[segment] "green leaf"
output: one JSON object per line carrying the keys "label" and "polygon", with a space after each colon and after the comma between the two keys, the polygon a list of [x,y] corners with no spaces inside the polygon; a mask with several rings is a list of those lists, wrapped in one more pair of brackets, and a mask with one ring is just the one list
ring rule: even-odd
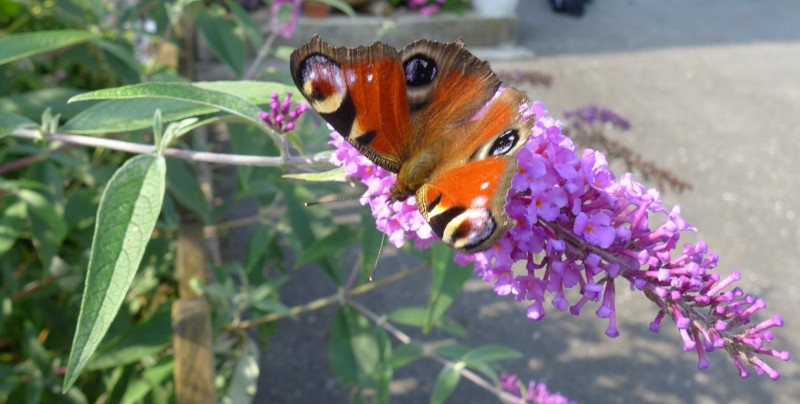
{"label": "green leaf", "polygon": [[18,115],[0,110],[0,138],[2,138],[15,130],[20,128],[24,128],[35,127],[37,124],[29,119]]}
{"label": "green leaf", "polygon": [[42,114],[47,108],[51,108],[55,113],[61,113],[63,118],[71,117],[78,113],[80,109],[85,108],[85,106],[78,107],[68,105],[67,100],[75,95],[80,94],[79,90],[68,88],[52,87],[0,98],[0,111],[21,115],[38,122],[41,118]]}
{"label": "green leaf", "polygon": [[55,209],[51,202],[40,193],[24,189],[17,193],[20,199],[26,203],[27,209],[30,214],[33,231],[33,240],[38,250],[39,256],[45,268],[49,267],[53,257],[57,255],[58,249],[66,236],[67,232],[67,227],[66,223],[62,217]]}
{"label": "green leaf", "polygon": [[453,261],[453,251],[447,246],[442,243],[434,243],[431,249],[432,283],[430,296],[423,331],[428,332],[433,325],[439,323],[445,312],[450,307],[466,281],[472,275],[472,271],[461,267]]}
{"label": "green leaf", "polygon": [[243,74],[246,55],[246,50],[243,38],[237,31],[237,27],[235,23],[226,17],[224,9],[219,6],[213,6],[198,13],[196,19],[197,27],[208,43],[212,51],[226,64],[232,69],[238,78],[241,78]]}
{"label": "green leaf", "polygon": [[312,182],[333,182],[331,181],[343,182],[347,182],[347,176],[341,166],[336,168],[323,172],[288,174],[282,176],[283,178],[300,180]]}
{"label": "green leaf", "polygon": [[[210,114],[219,111],[215,107],[199,104],[189,101],[182,101],[170,99],[114,99],[100,102],[82,111],[62,126],[63,131],[72,133],[89,134],[103,134],[111,132],[123,132],[150,128],[153,114],[156,109],[160,109],[162,113],[162,121],[166,123],[191,117]],[[271,99],[273,91],[283,97],[287,91],[292,91],[293,87],[278,83],[247,81],[218,81],[212,82],[181,83],[203,89],[217,91],[244,98],[254,104],[267,104]]]}
{"label": "green leaf", "polygon": [[349,247],[353,246],[357,239],[357,231],[351,227],[345,226],[341,226],[326,236],[311,243],[301,255],[297,259],[295,266],[299,267],[309,262],[320,260],[324,258],[330,257],[336,252]]}
{"label": "green leaf", "polygon": [[371,211],[366,207],[362,207],[361,212],[361,225],[360,229],[361,233],[361,267],[359,277],[359,282],[363,284],[368,281],[376,270],[377,261],[385,240],[385,235],[377,229],[375,221],[371,215]]}
{"label": "green leaf", "polygon": [[402,367],[423,357],[424,355],[424,347],[418,341],[413,341],[408,344],[402,345],[393,351],[389,364],[391,367],[396,369]]}
{"label": "green leaf", "polygon": [[172,333],[170,314],[168,310],[161,310],[144,322],[136,325],[121,336],[110,341],[106,341],[98,348],[97,352],[91,359],[85,368],[92,370],[123,366],[138,361],[147,356],[154,355],[166,348],[171,343]]}
{"label": "green leaf", "polygon": [[251,403],[256,394],[258,378],[260,373],[259,362],[259,348],[253,340],[245,335],[242,335],[244,346],[241,352],[239,353],[235,371],[231,380],[223,402],[238,403]]}
{"label": "green leaf", "polygon": [[[301,201],[313,200],[314,196],[309,190],[301,186],[290,186],[290,184],[282,183],[281,186],[288,210],[288,217],[289,225],[292,230],[291,234],[295,251],[308,250],[303,246],[308,246],[316,240],[314,229],[311,225],[315,225],[317,230],[322,225],[327,226],[331,223],[330,211],[322,209],[315,209],[306,207]],[[341,277],[340,272],[336,270],[333,260],[323,259],[317,262],[325,271],[325,273],[338,283]]]}
{"label": "green leaf", "polygon": [[467,330],[455,321],[447,317],[442,317],[441,323],[436,325],[446,332],[457,337],[464,338],[468,337],[468,333]]}
{"label": "green leaf", "polygon": [[130,100],[109,100],[98,103],[82,111],[62,126],[62,130],[69,133],[88,134],[100,134],[131,131],[149,128],[153,122],[153,114],[156,109],[162,110],[162,122],[168,122],[175,121],[190,117],[213,113],[216,109],[187,102],[164,99],[132,99]]}
{"label": "green leaf", "polygon": [[236,2],[231,0],[225,0],[226,5],[238,22],[253,47],[257,50],[263,46],[263,39],[261,31],[259,27],[250,16],[249,13]]}
{"label": "green leaf", "polygon": [[518,351],[505,346],[493,344],[489,344],[471,350],[462,356],[462,360],[470,366],[474,363],[500,361],[498,360],[516,359],[521,358],[522,354]]}
{"label": "green leaf", "polygon": [[142,69],[142,64],[138,61],[130,48],[114,42],[103,39],[99,39],[91,41],[98,46],[114,59],[120,62],[120,65],[115,70],[119,76],[125,76],[125,82],[132,83],[140,82],[140,73]]}
{"label": "green leaf", "polygon": [[430,403],[443,403],[450,397],[460,381],[461,376],[460,372],[451,365],[447,365],[442,370],[437,377],[430,399]]}
{"label": "green leaf", "polygon": [[197,178],[189,168],[187,163],[181,160],[175,159],[167,159],[167,171],[168,189],[171,196],[182,206],[198,216],[205,223],[211,223],[210,211],[206,199],[198,182]]}
{"label": "green leaf", "polygon": [[12,197],[7,197],[0,213],[0,257],[13,247],[18,237],[27,216],[26,204],[22,201],[16,200],[12,200]]}
{"label": "green leaf", "polygon": [[[266,132],[271,133],[271,129],[257,116],[260,110],[256,105],[241,97],[220,91],[209,89],[197,84],[177,83],[143,83],[127,86],[99,90],[78,95],[70,99],[70,103],[79,101],[107,99],[139,99],[146,98],[167,99],[187,102],[207,106],[236,115],[257,126]],[[152,122],[152,110],[148,117],[147,128]]]}
{"label": "green leaf", "polygon": [[423,326],[427,308],[418,306],[409,306],[396,309],[388,313],[388,319],[395,323],[421,328]]}
{"label": "green leaf", "polygon": [[346,1],[342,0],[316,0],[320,2],[326,3],[339,10],[351,17],[355,17],[356,14],[352,7]]}
{"label": "green leaf", "polygon": [[99,34],[86,31],[72,30],[59,30],[57,31],[45,31],[17,34],[7,36],[0,39],[0,65],[30,56],[68,46],[83,42],[99,36]]}
{"label": "green leaf", "polygon": [[266,104],[270,102],[272,93],[277,93],[279,99],[283,99],[287,92],[296,92],[296,86],[281,83],[246,80],[238,81],[226,81],[196,82],[191,84],[204,89],[222,92],[237,96],[245,99],[255,104]]}
{"label": "green leaf", "polygon": [[173,357],[168,357],[163,359],[156,365],[148,368],[143,371],[140,379],[130,384],[127,389],[124,396],[121,401],[123,404],[132,403],[138,403],[142,401],[146,395],[158,386],[163,385],[164,381],[173,375],[175,365]]}
{"label": "green leaf", "polygon": [[469,351],[469,348],[461,344],[451,344],[447,345],[443,345],[439,346],[433,349],[433,353],[453,360],[458,360]]}
{"label": "green leaf", "polygon": [[126,162],[114,175],[104,191],[98,211],[95,231],[80,312],[64,381],[64,390],[68,389],[75,381],[102,340],[123,301],[140,263],[159,214],[164,196],[166,164],[163,158],[150,155],[139,155]]}
{"label": "green leaf", "polygon": [[377,368],[380,362],[381,354],[381,344],[373,329],[369,325],[368,320],[349,306],[342,306],[337,312],[334,325],[331,331],[328,349],[329,362],[335,375],[346,385],[365,382],[368,378]]}
{"label": "green leaf", "polygon": [[247,272],[251,272],[257,269],[265,254],[269,251],[269,247],[275,239],[276,229],[274,225],[270,224],[261,224],[255,231],[250,239],[246,255],[244,267]]}

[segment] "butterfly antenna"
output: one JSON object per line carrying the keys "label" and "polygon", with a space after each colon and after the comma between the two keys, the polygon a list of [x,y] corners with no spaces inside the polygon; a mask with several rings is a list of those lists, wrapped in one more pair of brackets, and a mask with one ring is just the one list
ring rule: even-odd
{"label": "butterfly antenna", "polygon": [[374,276],[376,273],[381,254],[383,250],[384,244],[386,238],[386,234],[382,233],[381,241],[379,247],[372,270],[369,277],[369,281],[371,282],[374,280]]}
{"label": "butterfly antenna", "polygon": [[303,203],[305,207],[310,207],[318,205],[332,203],[348,201],[357,200],[360,196],[353,195],[349,196],[338,197],[334,196],[329,196],[323,197],[316,201],[311,201]]}

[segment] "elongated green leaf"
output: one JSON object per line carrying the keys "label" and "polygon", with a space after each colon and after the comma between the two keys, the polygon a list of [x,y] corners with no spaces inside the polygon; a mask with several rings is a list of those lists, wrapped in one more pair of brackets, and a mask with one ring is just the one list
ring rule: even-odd
{"label": "elongated green leaf", "polygon": [[509,359],[516,359],[522,357],[522,354],[518,351],[505,346],[493,344],[488,344],[468,351],[461,359],[471,367],[471,363],[486,362],[490,362]]}
{"label": "elongated green leaf", "polygon": [[40,193],[24,189],[18,192],[19,198],[25,202],[30,216],[33,229],[34,243],[38,250],[40,259],[45,267],[49,267],[52,259],[56,254],[67,233],[67,226],[62,216],[56,210],[52,203]]}
{"label": "elongated green leaf", "polygon": [[260,372],[259,363],[259,355],[260,351],[256,343],[251,339],[244,335],[244,346],[238,358],[235,372],[228,388],[224,402],[237,403],[248,403],[252,402],[257,390],[257,383]]}
{"label": "elongated green leaf", "polygon": [[470,350],[470,348],[464,345],[460,344],[450,344],[438,346],[433,349],[433,353],[453,360],[458,360]]}
{"label": "elongated green leaf", "polygon": [[263,46],[263,39],[261,31],[258,25],[254,22],[249,13],[236,2],[231,0],[226,0],[225,3],[227,7],[232,13],[241,27],[253,47],[257,50]]}
{"label": "elongated green leaf", "polygon": [[442,243],[435,243],[431,249],[432,282],[430,298],[424,324],[423,331],[428,332],[433,325],[439,323],[442,317],[462,288],[467,279],[471,276],[472,271],[466,269],[461,267],[453,261],[453,251],[448,247]]}
{"label": "elongated green leaf", "polygon": [[328,355],[330,364],[335,375],[345,384],[351,384],[363,382],[376,370],[380,362],[381,354],[381,346],[380,341],[366,319],[352,308],[347,306],[342,306],[337,312],[335,323],[330,335],[330,340],[328,348]]}
{"label": "elongated green leaf", "polygon": [[81,91],[69,88],[51,87],[20,94],[11,95],[6,97],[0,98],[0,111],[21,115],[33,120],[36,122],[40,121],[42,113],[49,107],[56,113],[62,114],[62,118],[72,117],[79,112],[80,107],[72,106],[67,105],[67,100],[72,97],[80,93]]}
{"label": "elongated green leaf", "polygon": [[164,197],[166,166],[163,158],[150,155],[139,155],[126,162],[113,176],[103,194],[99,207],[83,298],[64,383],[65,391],[73,384],[106,333],[124,299],[140,263],[159,214]]}
{"label": "elongated green leaf", "polygon": [[[169,99],[150,99],[114,99],[101,102],[82,111],[62,126],[63,130],[70,133],[97,134],[145,129],[151,127],[154,110],[161,109],[163,122],[170,122],[196,116],[214,113],[220,109],[211,106],[203,105],[192,102]],[[278,93],[280,97],[284,97],[286,92],[291,91],[293,87],[278,83],[247,81],[220,81],[216,82],[201,82],[186,84],[204,89],[222,92],[244,98],[255,104],[266,104],[270,101],[272,93]]]}
{"label": "elongated green leaf", "polygon": [[0,257],[12,248],[18,237],[23,224],[25,221],[27,213],[26,204],[18,200],[13,200],[10,196],[5,198],[4,207],[0,207]]}
{"label": "elongated green leaf", "polygon": [[430,399],[430,402],[434,404],[443,403],[450,397],[460,381],[461,376],[458,370],[449,365],[444,367],[437,377]]}
{"label": "elongated green leaf", "polygon": [[168,346],[172,339],[170,312],[166,310],[161,310],[143,323],[136,325],[119,338],[104,342],[97,350],[97,354],[92,357],[86,368],[90,370],[122,366],[131,363],[138,361],[147,356],[156,354]]}
{"label": "elongated green leaf", "polygon": [[255,231],[250,239],[246,255],[244,267],[247,272],[252,272],[258,268],[260,263],[274,240],[277,230],[273,224],[261,224]]}
{"label": "elongated green leaf", "polygon": [[[284,98],[287,92],[297,92],[294,86],[281,83],[246,80],[239,81],[226,81],[196,82],[191,85],[209,90],[223,92],[243,98],[255,104],[267,104],[271,99],[272,93],[277,93],[280,100]],[[300,98],[295,101],[304,101]]]}
{"label": "elongated green leaf", "polygon": [[258,116],[259,108],[246,99],[220,91],[203,88],[198,85],[183,83],[143,83],[129,86],[99,90],[78,95],[70,99],[70,103],[79,101],[107,99],[127,99],[156,98],[177,100],[207,106],[239,116],[268,132],[270,130]]}
{"label": "elongated green leaf", "polygon": [[0,65],[30,56],[86,41],[99,36],[99,34],[86,31],[72,30],[60,30],[58,31],[43,31],[10,35],[0,39]]}
{"label": "elongated green leaf", "polygon": [[[336,168],[322,172],[291,174],[283,174],[283,178],[307,181],[312,182],[329,182],[334,181],[343,182],[347,182],[347,176],[341,166]],[[374,227],[374,222],[371,226]]]}
{"label": "elongated green leaf", "polygon": [[246,50],[243,38],[237,31],[236,24],[225,16],[225,10],[220,6],[212,6],[207,9],[202,11],[197,14],[196,22],[198,28],[208,42],[211,49],[219,58],[233,70],[237,77],[241,78],[243,74],[246,54]]}
{"label": "elongated green leaf", "polygon": [[334,7],[351,17],[355,17],[356,14],[352,7],[344,0],[317,0],[323,3],[326,3]]}
{"label": "elongated green leaf", "polygon": [[361,233],[361,267],[359,277],[359,282],[363,284],[368,281],[376,270],[377,261],[385,239],[385,235],[377,229],[374,218],[371,215],[371,211],[366,207],[362,207],[361,212],[361,225],[360,229]]}
{"label": "elongated green leaf", "polygon": [[389,363],[392,368],[400,368],[423,357],[424,353],[424,347],[418,341],[412,341],[411,343],[402,345],[394,350]]}
{"label": "elongated green leaf", "polygon": [[32,127],[36,126],[36,123],[27,118],[11,113],[0,110],[0,138],[2,138],[8,134],[19,128],[23,128]]}
{"label": "elongated green leaf", "polygon": [[139,76],[142,69],[142,65],[136,58],[130,46],[126,47],[118,43],[102,39],[99,39],[91,41],[112,56],[124,65],[124,68],[128,71],[126,75],[132,75],[131,79],[136,80],[131,83],[133,83],[141,81]]}
{"label": "elongated green leaf", "polygon": [[143,371],[140,379],[130,384],[120,402],[124,404],[131,403],[138,403],[157,386],[160,386],[165,380],[173,375],[175,363],[172,357],[161,359],[161,362]]}
{"label": "elongated green leaf", "polygon": [[206,199],[196,177],[185,162],[177,159],[169,159],[167,162],[167,168],[168,189],[171,196],[182,206],[194,213],[205,223],[209,223],[211,219],[210,212]]}
{"label": "elongated green leaf", "polygon": [[418,306],[408,306],[396,309],[390,312],[388,315],[389,320],[395,323],[421,328],[423,326],[427,308]]}
{"label": "elongated green leaf", "polygon": [[341,226],[328,235],[322,238],[317,240],[308,246],[306,250],[302,253],[296,262],[297,267],[301,266],[309,262],[329,257],[334,253],[341,250],[354,245],[357,239],[358,234],[356,230],[351,227]]}
{"label": "elongated green leaf", "polygon": [[[425,321],[427,313],[427,307],[408,306],[394,310],[388,314],[388,318],[393,322],[405,325],[421,328],[425,327]],[[438,321],[431,324],[449,333],[459,337],[466,337],[467,333],[465,329],[449,318],[442,316]]]}
{"label": "elongated green leaf", "polygon": [[[331,222],[330,211],[323,209],[309,209],[300,201],[307,201],[311,200],[316,196],[307,189],[301,186],[290,186],[290,184],[283,182],[281,186],[288,210],[288,221],[292,229],[293,247],[299,253],[308,249],[304,246],[310,245],[316,240],[314,232],[322,226],[327,227]],[[340,269],[342,267],[334,265],[334,260],[324,258],[318,261],[318,263],[332,279],[338,283],[342,276]]]}

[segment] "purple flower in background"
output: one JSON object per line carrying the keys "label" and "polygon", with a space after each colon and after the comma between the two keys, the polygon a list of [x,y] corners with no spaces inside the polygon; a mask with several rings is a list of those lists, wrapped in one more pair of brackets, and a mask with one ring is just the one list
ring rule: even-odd
{"label": "purple flower in background", "polygon": [[508,375],[502,372],[499,382],[499,387],[505,391],[519,398],[515,403],[522,404],[567,404],[572,403],[567,398],[558,393],[553,393],[549,392],[546,385],[542,383],[537,383],[533,380],[529,381],[527,389],[524,389],[521,382],[516,375]]}
{"label": "purple flower in background", "polygon": [[608,123],[622,130],[628,130],[631,126],[629,122],[623,117],[609,109],[595,105],[588,105],[569,111],[565,111],[564,114],[565,118],[574,120],[576,123],[590,126],[596,122],[603,124]]}
{"label": "purple flower in background", "polygon": [[[672,318],[686,351],[696,351],[700,370],[709,367],[706,353],[723,347],[744,377],[749,375],[748,368],[777,380],[780,374],[761,359],[770,356],[786,361],[790,356],[788,352],[766,348],[773,339],[772,328],[783,326],[783,319],[777,315],[756,324],[753,315],[766,307],[764,302],[738,288],[727,288],[741,277],[737,271],[724,278],[714,270],[719,259],[702,241],[692,244],[679,245],[680,233],[697,231],[682,216],[679,206],[668,210],[663,207],[659,193],[633,180],[629,173],[617,178],[610,170],[602,153],[588,149],[579,155],[572,140],[562,134],[561,123],[548,116],[541,103],[535,102],[523,116],[536,115],[531,137],[517,156],[519,170],[512,180],[506,211],[518,223],[486,251],[473,254],[457,254],[456,261],[463,265],[473,263],[476,275],[492,285],[497,295],[513,295],[515,300],[529,302],[527,316],[537,321],[545,317],[547,296],[556,309],[579,315],[588,304],[596,304],[595,315],[608,321],[606,336],[618,337],[615,303],[616,288],[623,279],[631,289],[641,291],[659,308],[650,328],[657,333],[664,317]],[[362,181],[368,187],[361,204],[369,204],[378,227],[397,246],[411,238],[419,248],[429,245],[434,236],[412,200],[387,204],[387,195],[395,178],[365,158],[337,134],[333,134],[332,143],[338,150],[332,162],[343,166],[348,174]],[[619,125],[628,121],[594,107],[584,115],[588,123],[598,120]],[[567,290],[574,290],[577,296],[570,300]]]}
{"label": "purple flower in background", "polygon": [[[289,38],[294,32],[296,28],[296,22],[299,17],[302,0],[273,0],[271,10],[271,30],[275,33],[285,38]],[[286,15],[286,11],[288,11],[288,16]]]}
{"label": "purple flower in background", "polygon": [[283,102],[279,101],[277,92],[272,94],[272,99],[269,103],[270,108],[270,112],[259,112],[259,117],[269,126],[279,133],[285,133],[293,130],[295,126],[295,122],[308,108],[308,104],[302,103],[299,104],[291,111],[291,102],[292,92],[287,92]]}
{"label": "purple flower in background", "polygon": [[432,1],[428,0],[408,0],[407,5],[410,9],[418,10],[422,16],[429,16],[439,11],[443,6],[446,2],[446,0],[436,0]]}

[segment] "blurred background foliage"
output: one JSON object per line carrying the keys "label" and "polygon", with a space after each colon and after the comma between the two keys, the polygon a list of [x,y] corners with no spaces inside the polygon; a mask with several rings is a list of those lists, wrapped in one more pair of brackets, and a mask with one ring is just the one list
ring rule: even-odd
{"label": "blurred background foliage", "polygon": [[[170,158],[167,163],[167,191],[154,232],[129,292],[102,343],[73,387],[65,394],[62,390],[69,352],[76,326],[101,194],[114,173],[131,155],[109,150],[20,138],[0,133],[0,402],[171,402],[175,400],[173,334],[170,307],[179,297],[180,283],[192,282],[192,289],[210,301],[215,362],[214,390],[221,401],[240,402],[252,399],[259,374],[251,370],[278,323],[274,320],[295,318],[298,312],[281,304],[281,288],[299,265],[312,263],[345,290],[369,291],[368,275],[379,250],[379,238],[370,214],[356,211],[362,220],[341,223],[326,209],[307,209],[303,203],[341,192],[341,185],[326,183],[299,183],[282,178],[286,168],[238,166],[234,171]],[[194,0],[105,2],[97,0],[0,0],[0,40],[27,33],[70,30],[96,34],[91,38],[0,65],[0,111],[20,119],[57,121],[66,133],[92,134],[134,143],[153,143],[150,125],[133,125],[137,116],[151,117],[158,106],[168,123],[194,115],[222,125],[223,139],[181,138],[180,147],[203,151],[225,151],[263,156],[279,156],[282,150],[253,125],[226,121],[220,112],[188,109],[179,103],[149,100],[116,104],[112,101],[66,103],[71,97],[89,91],[146,82],[192,82],[191,49],[196,28],[235,77],[244,79],[247,56],[268,49],[267,57],[287,53],[264,45],[262,32],[238,3]],[[386,402],[393,370],[430,354],[456,361],[463,357],[473,358],[466,365],[497,382],[497,361],[518,356],[516,352],[495,345],[474,350],[464,345],[443,346],[431,354],[416,341],[394,349],[387,331],[337,294],[321,301],[327,305],[341,303],[330,337],[330,365],[344,387]],[[433,252],[408,251],[433,264],[435,285],[428,307],[400,308],[384,315],[401,325],[425,329],[436,327],[462,338],[465,331],[443,315],[471,271],[460,271],[464,276],[443,276],[453,266],[450,249],[434,248]],[[201,223],[209,239],[227,239],[240,227],[249,225],[249,236],[239,254],[210,249],[207,282],[179,278],[176,269],[177,245],[182,222]],[[319,121],[302,118],[294,132],[286,135],[296,153],[320,150],[329,133]],[[446,398],[460,379],[448,365],[436,385],[437,402]],[[255,201],[254,217],[237,217],[232,209],[243,200]],[[257,78],[288,81],[286,73],[271,74],[259,70]],[[270,93],[255,102],[266,109]],[[353,13],[343,2],[331,0],[334,5]],[[358,257],[354,259],[351,247],[360,245]],[[252,319],[260,320],[246,327],[241,324]]]}

